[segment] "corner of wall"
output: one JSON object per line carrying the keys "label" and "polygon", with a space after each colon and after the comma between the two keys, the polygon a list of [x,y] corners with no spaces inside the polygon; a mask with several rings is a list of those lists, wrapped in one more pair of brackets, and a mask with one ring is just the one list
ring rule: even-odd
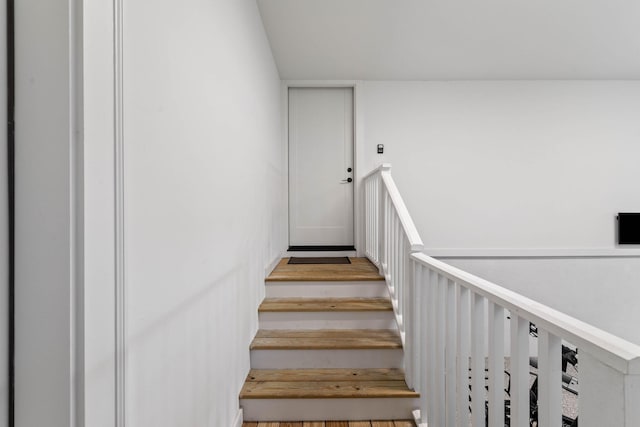
{"label": "corner of wall", "polygon": [[231,427],[242,427],[243,423],[243,412],[242,408],[239,408],[239,409],[233,423]]}

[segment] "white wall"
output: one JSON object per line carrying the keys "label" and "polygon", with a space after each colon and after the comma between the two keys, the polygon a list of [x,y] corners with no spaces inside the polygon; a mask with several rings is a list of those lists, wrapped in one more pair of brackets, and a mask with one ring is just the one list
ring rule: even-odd
{"label": "white wall", "polygon": [[257,306],[263,295],[265,267],[279,255],[285,244],[283,181],[285,177],[280,114],[280,81],[254,0],[195,0],[154,2],[151,14],[148,1],[125,1],[124,14],[124,101],[126,273],[127,365],[126,396],[128,426],[231,426],[238,411],[238,394],[249,368],[249,345],[257,327]]}
{"label": "white wall", "polygon": [[77,269],[81,250],[76,243],[78,219],[75,203],[82,198],[77,190],[81,183],[81,177],[76,176],[76,154],[80,149],[76,76],[78,69],[75,31],[82,24],[77,21],[78,2],[57,0],[48,1],[27,0],[15,2],[16,92],[16,296],[15,413],[17,427],[66,427],[75,425],[78,408],[75,397],[76,386],[82,375],[76,375],[76,330],[74,297],[81,288],[78,284]]}
{"label": "white wall", "polygon": [[[640,313],[631,306],[636,301],[640,262],[638,249],[617,248],[615,214],[621,211],[640,211],[637,183],[640,179],[640,122],[636,119],[640,106],[640,83],[628,81],[432,82],[369,82],[363,84],[361,105],[364,109],[365,161],[367,171],[383,161],[393,164],[392,173],[423,238],[427,254],[471,257],[451,262],[479,275],[640,343],[640,332],[631,325],[640,324]],[[374,148],[380,143],[385,144],[385,155],[377,155]],[[578,259],[554,258],[557,254],[576,255]],[[510,260],[501,257],[519,255],[524,259]],[[626,254],[636,258],[614,258]],[[596,257],[584,258],[587,253]]]}
{"label": "white wall", "polygon": [[[124,98],[126,273],[126,423],[135,426],[231,425],[238,412],[238,393],[249,366],[249,344],[257,325],[257,305],[262,296],[264,269],[285,246],[284,169],[280,109],[280,81],[254,2],[249,0],[216,2],[191,0],[186,3],[159,2],[151,15],[147,4],[127,1],[124,13]],[[82,18],[74,2],[36,2],[28,0],[17,2],[17,137],[18,141],[17,234],[17,426],[85,426],[116,426],[114,369],[115,278],[114,133],[114,49],[113,2],[84,1]],[[79,136],[80,120],[84,119],[84,145]],[[83,104],[75,101],[84,92]]]}
{"label": "white wall", "polygon": [[[640,123],[635,114],[640,108],[640,82],[444,82],[404,83],[366,82],[364,93],[367,170],[383,160],[392,163],[394,176],[421,231],[426,247],[434,248],[613,248],[615,241],[615,214],[620,211],[640,211],[640,199],[637,195],[637,183],[640,178],[638,163],[640,156]],[[377,143],[385,144],[385,155],[374,154]]]}

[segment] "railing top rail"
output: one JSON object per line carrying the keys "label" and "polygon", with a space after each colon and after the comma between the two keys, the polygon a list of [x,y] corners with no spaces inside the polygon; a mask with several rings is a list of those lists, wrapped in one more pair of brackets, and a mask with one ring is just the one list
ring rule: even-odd
{"label": "railing top rail", "polygon": [[422,240],[412,219],[389,171],[390,170],[381,170],[382,179],[387,189],[389,195],[395,208],[407,237],[411,251],[421,251],[424,247]]}
{"label": "railing top rail", "polygon": [[384,163],[379,165],[379,166],[372,170],[364,176],[363,177],[362,179],[365,180],[371,176],[375,174],[380,171],[390,171],[392,165],[388,163]]}
{"label": "railing top rail", "polygon": [[411,255],[412,259],[479,294],[555,335],[570,342],[586,352],[596,357],[603,363],[624,374],[640,374],[640,346],[623,339],[514,292],[421,253]]}

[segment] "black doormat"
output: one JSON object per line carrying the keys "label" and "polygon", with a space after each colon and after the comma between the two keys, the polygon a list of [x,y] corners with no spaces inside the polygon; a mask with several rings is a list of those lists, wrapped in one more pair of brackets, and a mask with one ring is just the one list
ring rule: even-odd
{"label": "black doormat", "polygon": [[351,263],[348,257],[291,257],[288,262],[288,264],[351,264]]}

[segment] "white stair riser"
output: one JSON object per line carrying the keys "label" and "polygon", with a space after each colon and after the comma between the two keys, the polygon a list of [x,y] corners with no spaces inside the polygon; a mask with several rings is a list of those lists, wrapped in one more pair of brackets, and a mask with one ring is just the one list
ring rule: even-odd
{"label": "white stair riser", "polygon": [[286,282],[266,282],[266,298],[284,298],[305,297],[309,298],[334,297],[338,298],[342,297],[346,298],[350,297],[373,298],[377,297],[388,298],[389,296],[385,281],[351,281],[329,282],[310,282],[306,281],[294,282]]}
{"label": "white stair riser", "polygon": [[331,368],[403,368],[403,349],[350,349],[328,350],[259,350],[251,350],[251,368],[256,369],[301,369],[306,368],[310,369]]}
{"label": "white stair riser", "polygon": [[261,312],[259,315],[259,321],[260,329],[396,329],[396,324],[394,314],[390,312]]}
{"label": "white stair riser", "polygon": [[240,405],[243,409],[244,421],[303,421],[326,420],[360,420],[393,419],[400,420],[413,419],[412,412],[418,405],[418,399],[410,398],[347,398],[345,399],[240,399]]}

